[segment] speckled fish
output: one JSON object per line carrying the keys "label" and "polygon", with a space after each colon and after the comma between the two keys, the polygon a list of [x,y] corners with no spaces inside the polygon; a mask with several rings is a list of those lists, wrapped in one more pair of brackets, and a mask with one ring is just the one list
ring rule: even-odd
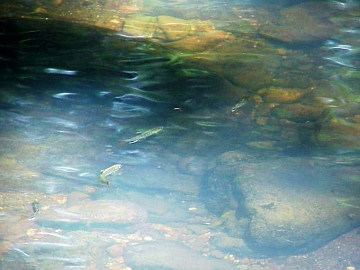
{"label": "speckled fish", "polygon": [[249,98],[250,97],[244,97],[240,99],[239,102],[238,102],[231,108],[231,112],[236,112],[242,107],[246,104]]}
{"label": "speckled fish", "polygon": [[119,171],[122,167],[122,165],[120,164],[115,164],[101,171],[99,177],[101,182],[102,182],[109,186],[110,183],[106,176],[108,176],[115,173],[115,172]]}
{"label": "speckled fish", "polygon": [[148,130],[140,134],[133,137],[128,140],[127,141],[131,144],[135,143],[139,141],[147,138],[153,135],[157,134],[163,130],[164,128],[161,126],[160,126]]}

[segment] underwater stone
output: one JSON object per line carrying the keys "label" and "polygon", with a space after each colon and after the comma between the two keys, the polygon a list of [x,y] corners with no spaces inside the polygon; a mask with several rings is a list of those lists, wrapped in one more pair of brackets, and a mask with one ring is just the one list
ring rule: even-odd
{"label": "underwater stone", "polygon": [[[237,187],[243,196],[244,207],[249,214],[250,220],[248,230],[246,234],[247,244],[254,249],[267,253],[281,252],[303,252],[317,248],[343,233],[349,230],[360,223],[359,209],[354,209],[339,207],[331,190],[331,184],[337,181],[327,172],[323,169],[314,167],[303,159],[291,158],[284,158],[277,160],[273,160],[245,165],[235,179]],[[354,216],[349,220],[350,214]]]}
{"label": "underwater stone", "polygon": [[[273,110],[273,114],[278,118],[285,119],[297,122],[318,121],[322,120],[325,110],[325,108],[318,106],[314,106],[306,105],[298,103],[293,103],[295,104],[285,104],[277,107]],[[314,132],[316,131],[315,129]]]}
{"label": "underwater stone", "polygon": [[130,224],[142,222],[148,217],[146,211],[136,204],[125,200],[94,200],[84,199],[72,205],[68,205],[68,207],[59,208],[55,207],[51,207],[48,209],[40,211],[37,218],[41,222],[54,222],[73,223],[100,224],[104,223],[117,224]]}
{"label": "underwater stone", "polygon": [[304,96],[309,93],[313,90],[312,88],[306,89],[281,88],[277,87],[269,87],[271,88],[262,89],[256,92],[259,94],[263,97],[264,101],[272,103],[272,102],[279,103],[291,103],[299,100]]}
{"label": "underwater stone", "polygon": [[183,245],[169,241],[167,242],[151,242],[127,247],[124,253],[125,262],[130,265],[134,269],[157,269],[180,270],[184,269],[191,270],[205,269],[210,270],[228,270],[235,269],[235,266],[227,262],[224,262],[217,259],[204,256]]}
{"label": "underwater stone", "polygon": [[[209,30],[209,31],[194,35],[188,36],[176,41],[164,44],[165,47],[181,50],[197,52],[201,52],[210,49],[217,49],[219,55],[221,54],[216,47],[219,44],[224,41],[229,40],[232,36],[228,33],[223,31],[217,30]],[[194,59],[196,56],[194,54]],[[216,52],[213,53],[216,55]]]}
{"label": "underwater stone", "polygon": [[227,63],[223,64],[223,73],[226,78],[236,86],[240,86],[251,89],[260,89],[272,83],[273,79],[272,71],[270,67],[266,66],[262,61],[260,64],[254,60],[253,62],[246,62],[246,60],[242,63],[242,57],[237,57],[238,62],[234,64],[229,64]]}
{"label": "underwater stone", "polygon": [[306,3],[297,5],[292,7],[286,8],[277,13],[271,12],[264,12],[261,17],[259,31],[259,33],[266,37],[289,43],[306,43],[322,41],[331,37],[337,32],[334,24],[330,20],[329,14],[325,14],[324,10],[329,10],[329,6],[325,3]]}
{"label": "underwater stone", "polygon": [[360,142],[359,138],[360,134],[360,123],[348,121],[342,118],[334,118],[329,121],[323,124],[315,139],[315,143],[319,144],[320,146],[332,149],[340,149],[348,151],[358,151],[360,148]]}
{"label": "underwater stone", "polygon": [[[194,35],[196,35],[214,31],[214,26],[210,21],[190,20],[185,20],[169,16],[160,16],[156,17],[148,16],[137,16],[131,17],[125,19],[122,24],[122,32],[129,36],[136,37],[140,37],[153,39],[153,41],[175,41]],[[217,31],[220,33],[224,33],[223,31]]]}
{"label": "underwater stone", "polygon": [[[332,192],[339,186],[339,180],[326,163],[315,165],[305,158],[285,157],[272,158],[260,157],[236,158],[229,161],[231,166],[224,164],[224,157],[237,156],[232,153],[222,155],[219,159],[218,165],[204,180],[201,194],[207,195],[202,197],[209,210],[220,216],[230,210],[237,211],[239,220],[248,220],[245,233],[243,224],[238,230],[242,234],[247,245],[255,252],[262,254],[295,254],[310,251],[320,247],[335,238],[360,224],[360,209],[348,204],[339,205],[339,196],[344,198],[351,197],[351,193],[354,187],[346,188],[342,187],[341,194]],[[237,165],[233,164],[238,160]],[[236,252],[236,248],[232,249]]]}

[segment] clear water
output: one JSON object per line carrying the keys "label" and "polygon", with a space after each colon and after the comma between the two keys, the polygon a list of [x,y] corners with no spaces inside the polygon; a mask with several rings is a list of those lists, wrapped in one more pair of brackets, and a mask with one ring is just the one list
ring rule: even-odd
{"label": "clear water", "polygon": [[[354,1],[307,2],[295,1],[276,1],[270,4],[259,1],[125,1],[56,1],[52,3],[39,1],[3,2],[1,15],[0,170],[0,255],[0,269],[327,269],[360,269],[359,227],[360,222],[359,141],[360,120],[359,77],[359,4]],[[212,23],[213,28],[172,39],[171,34],[184,30],[170,29],[166,38],[148,32],[149,18],[164,15],[183,20],[196,28],[199,20]],[[294,28],[306,28],[295,14],[302,12],[314,20],[308,23],[322,22],[336,33],[317,38],[312,33],[302,36]],[[212,39],[216,33],[220,38],[201,49],[191,46],[197,41],[178,42],[195,35],[198,41]],[[286,18],[295,18],[292,27],[274,30],[271,26]],[[139,32],[118,24],[121,18],[135,28],[146,15],[145,27]],[[121,163],[122,168],[106,175],[108,185],[100,180],[101,171]],[[271,87],[282,90],[273,97],[265,91]],[[110,20],[93,22],[94,13]],[[291,96],[300,89],[301,94],[292,101]],[[225,38],[213,29],[228,33]]]}

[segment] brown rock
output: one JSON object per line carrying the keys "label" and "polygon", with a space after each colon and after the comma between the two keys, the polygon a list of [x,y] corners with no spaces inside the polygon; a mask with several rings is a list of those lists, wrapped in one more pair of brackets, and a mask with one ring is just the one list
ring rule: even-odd
{"label": "brown rock", "polygon": [[262,89],[256,92],[262,96],[265,102],[274,103],[291,103],[297,101],[307,94],[313,90],[312,88],[304,90],[303,89],[283,88],[273,87],[269,87],[271,88]]}

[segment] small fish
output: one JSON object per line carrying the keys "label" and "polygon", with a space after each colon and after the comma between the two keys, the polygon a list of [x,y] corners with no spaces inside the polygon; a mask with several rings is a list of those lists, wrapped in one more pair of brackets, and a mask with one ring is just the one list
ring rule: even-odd
{"label": "small fish", "polygon": [[120,164],[115,164],[101,171],[99,177],[101,182],[102,182],[109,186],[110,183],[106,176],[108,176],[115,173],[115,172],[119,171],[122,167],[122,165]]}
{"label": "small fish", "polygon": [[52,74],[62,75],[71,76],[77,75],[78,71],[74,70],[69,70],[54,68],[45,68],[44,71],[45,73]]}
{"label": "small fish", "polygon": [[75,168],[76,167],[64,166],[55,166],[52,168],[56,171],[67,173],[74,173],[79,172],[79,169]]}
{"label": "small fish", "polygon": [[39,207],[40,203],[36,201],[34,201],[33,203],[32,201],[32,205],[31,203],[33,213],[29,216],[28,220],[33,220],[35,217],[39,212]]}
{"label": "small fish", "polygon": [[231,112],[236,112],[242,107],[246,104],[249,98],[250,97],[244,97],[240,99],[239,102],[238,102],[231,108]]}
{"label": "small fish", "polygon": [[130,35],[119,33],[116,35],[119,36],[121,38],[128,39],[139,40],[143,40],[149,37],[147,36],[139,36],[141,35],[137,36]]}
{"label": "small fish", "polygon": [[157,134],[163,130],[164,128],[161,126],[160,126],[148,130],[127,140],[130,144],[132,144],[144,139],[145,139],[153,135]]}
{"label": "small fish", "polygon": [[227,126],[227,124],[223,122],[211,121],[195,121],[194,123],[199,126],[202,127],[216,128],[225,127]]}

